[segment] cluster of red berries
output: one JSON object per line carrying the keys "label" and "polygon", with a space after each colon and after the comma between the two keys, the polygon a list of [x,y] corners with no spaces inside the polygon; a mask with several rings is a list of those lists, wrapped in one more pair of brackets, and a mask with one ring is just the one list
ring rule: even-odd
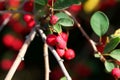
{"label": "cluster of red berries", "polygon": [[66,33],[62,32],[60,34],[56,35],[55,34],[51,34],[47,35],[47,37],[46,41],[48,45],[52,46],[56,46],[56,50],[59,56],[62,57],[64,56],[67,60],[70,60],[74,58],[75,57],[75,53],[74,50],[66,47],[67,46],[68,36]]}
{"label": "cluster of red berries", "polygon": [[118,68],[113,68],[111,72],[111,73],[116,79],[120,78],[120,69]]}
{"label": "cluster of red berries", "polygon": [[[75,53],[73,49],[67,48],[67,45],[68,37],[67,33],[63,32],[60,32],[62,33],[58,33],[56,36],[55,34],[51,34],[47,35],[47,39],[46,40],[47,44],[51,46],[55,46],[56,48],[56,50],[58,54],[60,57],[64,57],[68,60],[70,60],[74,58],[75,57]],[[50,18],[50,24],[55,25],[59,19],[56,15],[52,15]]]}
{"label": "cluster of red berries", "polygon": [[28,14],[25,14],[23,18],[27,25],[30,29],[34,27],[35,26],[35,22],[32,15]]}

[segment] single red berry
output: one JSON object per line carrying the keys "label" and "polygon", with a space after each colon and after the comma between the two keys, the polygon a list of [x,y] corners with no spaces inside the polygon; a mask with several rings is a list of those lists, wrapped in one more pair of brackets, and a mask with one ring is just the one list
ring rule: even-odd
{"label": "single red berry", "polygon": [[20,0],[8,0],[8,5],[11,7],[18,7],[20,4]]}
{"label": "single red berry", "polygon": [[68,36],[65,32],[61,32],[60,34],[65,41],[67,42],[68,40]]}
{"label": "single red berry", "polygon": [[48,36],[47,34],[46,43],[51,46],[55,46],[56,44],[56,35],[52,34],[49,34]]}
{"label": "single red berry", "polygon": [[6,13],[2,14],[2,16],[3,22],[7,17],[8,19],[11,15],[11,13]]}
{"label": "single red berry", "polygon": [[17,37],[14,41],[13,45],[12,43],[12,48],[17,51],[21,49],[19,48],[21,48],[23,44],[23,40],[17,39]]}
{"label": "single red berry", "polygon": [[28,22],[27,25],[29,28],[33,28],[35,26],[35,22],[36,21],[32,20]]}
{"label": "single red berry", "polygon": [[118,68],[114,68],[113,70],[112,68],[111,74],[116,78],[120,78],[120,69]]}
{"label": "single red berry", "polygon": [[15,32],[22,34],[24,33],[25,27],[20,21],[12,21],[14,22],[11,21],[10,25]]}
{"label": "single red berry", "polygon": [[63,39],[61,35],[58,35],[56,38],[56,44],[57,42],[56,47],[63,49],[65,49],[67,44],[67,42]]}
{"label": "single red berry", "polygon": [[29,1],[25,3],[23,7],[24,10],[28,12],[32,12],[34,7],[33,4],[34,6],[33,1]]}
{"label": "single red berry", "polygon": [[62,57],[64,56],[65,50],[66,49],[62,49],[58,48],[56,50],[59,56]]}
{"label": "single red berry", "polygon": [[52,70],[52,73],[50,75],[50,80],[60,80],[61,77],[64,76],[64,75],[61,69],[57,66]]}
{"label": "single red berry", "polygon": [[48,0],[48,5],[52,6],[52,1],[55,3],[57,1],[55,0]]}
{"label": "single red berry", "polygon": [[59,18],[55,15],[52,15],[50,19],[50,23],[53,25],[55,25],[57,23],[58,19]]}
{"label": "single red berry", "polygon": [[5,1],[0,1],[0,10],[4,10],[5,8]]}
{"label": "single red berry", "polygon": [[18,67],[17,70],[20,71],[24,69],[25,63],[22,61]]}
{"label": "single red berry", "polygon": [[3,59],[1,62],[1,68],[4,70],[9,70],[11,67],[13,63],[13,61],[9,59]]}
{"label": "single red berry", "polygon": [[2,40],[5,46],[10,47],[11,47],[14,42],[15,39],[13,35],[11,34],[7,34],[3,36]]}
{"label": "single red berry", "polygon": [[73,49],[67,49],[65,52],[64,56],[67,60],[71,60],[71,59],[75,58],[75,53]]}
{"label": "single red berry", "polygon": [[29,14],[25,14],[23,18],[26,22],[28,22],[32,20],[33,19],[31,15]]}
{"label": "single red berry", "polygon": [[82,5],[80,4],[81,5],[75,4],[71,5],[68,9],[68,10],[71,14],[75,16],[79,14],[79,13],[82,9]]}

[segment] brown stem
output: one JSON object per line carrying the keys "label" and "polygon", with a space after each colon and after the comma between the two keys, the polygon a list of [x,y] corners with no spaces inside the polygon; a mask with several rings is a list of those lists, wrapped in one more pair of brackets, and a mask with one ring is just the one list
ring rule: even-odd
{"label": "brown stem", "polygon": [[49,80],[49,75],[50,71],[49,62],[48,50],[48,46],[45,42],[44,45],[44,56],[45,68],[45,80]]}
{"label": "brown stem", "polygon": [[81,25],[72,14],[65,10],[62,10],[62,11],[71,17],[75,22],[78,28],[82,33],[87,40],[88,40],[92,47],[94,51],[95,52],[96,52],[101,56],[100,60],[104,62],[105,61],[106,61],[105,57],[99,52],[98,51],[95,43],[87,34],[81,26]]}

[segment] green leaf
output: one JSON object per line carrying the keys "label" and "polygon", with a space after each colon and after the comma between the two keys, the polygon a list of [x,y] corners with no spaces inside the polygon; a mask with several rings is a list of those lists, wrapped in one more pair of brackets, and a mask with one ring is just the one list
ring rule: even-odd
{"label": "green leaf", "polygon": [[75,4],[80,4],[81,1],[79,0],[56,0],[55,5],[54,3],[54,8],[57,9],[65,9],[69,7],[70,5]]}
{"label": "green leaf", "polygon": [[97,53],[95,53],[94,56],[96,58],[100,58],[100,55]]}
{"label": "green leaf", "polygon": [[36,4],[35,5],[35,13],[37,13],[36,16],[36,18],[40,18],[38,17],[45,15],[46,13],[44,9],[44,6],[43,6]]}
{"label": "green leaf", "polygon": [[115,49],[117,50],[113,50],[110,54],[111,57],[119,61],[120,61],[120,49]]}
{"label": "green leaf", "polygon": [[59,79],[61,80],[67,80],[67,78],[66,77],[62,77],[62,78]]}
{"label": "green leaf", "polygon": [[53,26],[54,32],[61,33],[62,31],[62,27],[58,24],[56,24]]}
{"label": "green leaf", "polygon": [[112,72],[111,71],[115,66],[112,62],[106,61],[105,61],[104,66],[105,64],[105,68],[108,72]]}
{"label": "green leaf", "polygon": [[62,12],[54,14],[60,19],[63,18],[70,18],[68,15]]}
{"label": "green leaf", "polygon": [[92,15],[90,22],[91,26],[93,30],[97,35],[101,37],[102,36],[106,33],[109,27],[109,22],[108,18],[103,12],[99,11],[98,11]]}
{"label": "green leaf", "polygon": [[[37,18],[40,18],[38,17],[43,16],[47,13],[45,7],[46,9],[47,0],[35,0],[34,7],[34,11],[36,15],[36,19]],[[36,13],[37,13],[38,14],[36,14]]]}
{"label": "green leaf", "polygon": [[58,24],[62,25],[64,27],[72,27],[74,25],[74,21],[72,19],[68,18],[61,18],[58,22]]}
{"label": "green leaf", "polygon": [[117,47],[117,46],[120,42],[120,38],[118,37],[114,37],[116,38],[112,38],[109,43],[105,46],[104,53],[107,53],[111,51]]}
{"label": "green leaf", "polygon": [[35,4],[37,4],[45,6],[47,4],[47,0],[35,0]]}

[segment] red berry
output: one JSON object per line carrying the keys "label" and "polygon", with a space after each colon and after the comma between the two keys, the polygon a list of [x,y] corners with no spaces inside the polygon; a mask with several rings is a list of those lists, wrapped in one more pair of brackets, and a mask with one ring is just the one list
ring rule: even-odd
{"label": "red berry", "polygon": [[29,28],[33,28],[35,26],[35,22],[36,21],[32,20],[31,21],[27,23],[27,25]]}
{"label": "red berry", "polygon": [[50,19],[50,23],[53,25],[55,25],[57,23],[58,19],[58,17],[54,15],[52,15]]}
{"label": "red berry", "polygon": [[33,4],[34,6],[33,1],[29,1],[25,3],[23,7],[24,10],[28,12],[32,12],[34,7],[33,8]]}
{"label": "red berry", "polygon": [[80,4],[81,5],[75,4],[71,5],[68,9],[68,10],[71,14],[76,15],[82,10],[82,5]]}
{"label": "red berry", "polygon": [[10,47],[11,47],[14,42],[15,39],[13,35],[11,34],[7,34],[3,36],[2,40],[5,46]]}
{"label": "red berry", "polygon": [[13,63],[13,61],[9,59],[3,59],[1,62],[1,68],[4,70],[9,70]]}
{"label": "red berry", "polygon": [[111,72],[114,77],[116,78],[120,78],[120,69],[119,68],[115,68],[111,70],[113,71]]}
{"label": "red berry", "polygon": [[31,15],[29,14],[25,14],[23,18],[26,22],[28,22],[32,20],[33,19]]}
{"label": "red berry", "polygon": [[47,34],[46,43],[51,46],[55,46],[56,44],[56,35],[52,34],[49,34],[48,36]]}
{"label": "red berry", "polygon": [[[53,0],[48,0],[48,5],[52,6],[52,2]],[[55,4],[56,0],[54,0],[54,2]]]}
{"label": "red berry", "polygon": [[14,7],[18,7],[20,3],[20,0],[8,0],[8,2],[9,6]]}
{"label": "red berry", "polygon": [[13,25],[12,23],[11,25],[14,31],[21,34],[22,33],[24,33],[25,27],[21,22],[17,21],[16,20],[14,24],[12,21]]}
{"label": "red berry", "polygon": [[63,39],[61,35],[58,35],[56,38],[56,44],[57,42],[56,47],[58,48],[65,49],[67,44],[67,42]]}
{"label": "red berry", "polygon": [[22,71],[25,65],[23,61],[22,61],[19,65],[17,69],[18,70],[20,71],[21,69]]}
{"label": "red berry", "polygon": [[52,71],[50,75],[50,80],[60,80],[60,78],[64,76],[64,75],[61,69],[59,68],[61,67],[56,66],[58,67],[55,67]]}
{"label": "red berry", "polygon": [[4,10],[5,8],[5,1],[0,1],[0,10]]}
{"label": "red berry", "polygon": [[75,53],[73,49],[67,49],[65,52],[64,56],[67,60],[71,60],[71,59],[75,58]]}
{"label": "red berry", "polygon": [[3,21],[7,18],[11,16],[11,13],[4,13],[2,16]]}
{"label": "red berry", "polygon": [[57,48],[56,50],[59,56],[62,57],[64,56],[65,50],[63,49]]}
{"label": "red berry", "polygon": [[22,48],[23,42],[23,41],[19,39],[16,38],[13,43],[12,46],[13,49],[17,51],[20,50],[21,46]]}
{"label": "red berry", "polygon": [[67,42],[68,40],[68,35],[66,33],[62,32],[60,34],[65,41]]}

